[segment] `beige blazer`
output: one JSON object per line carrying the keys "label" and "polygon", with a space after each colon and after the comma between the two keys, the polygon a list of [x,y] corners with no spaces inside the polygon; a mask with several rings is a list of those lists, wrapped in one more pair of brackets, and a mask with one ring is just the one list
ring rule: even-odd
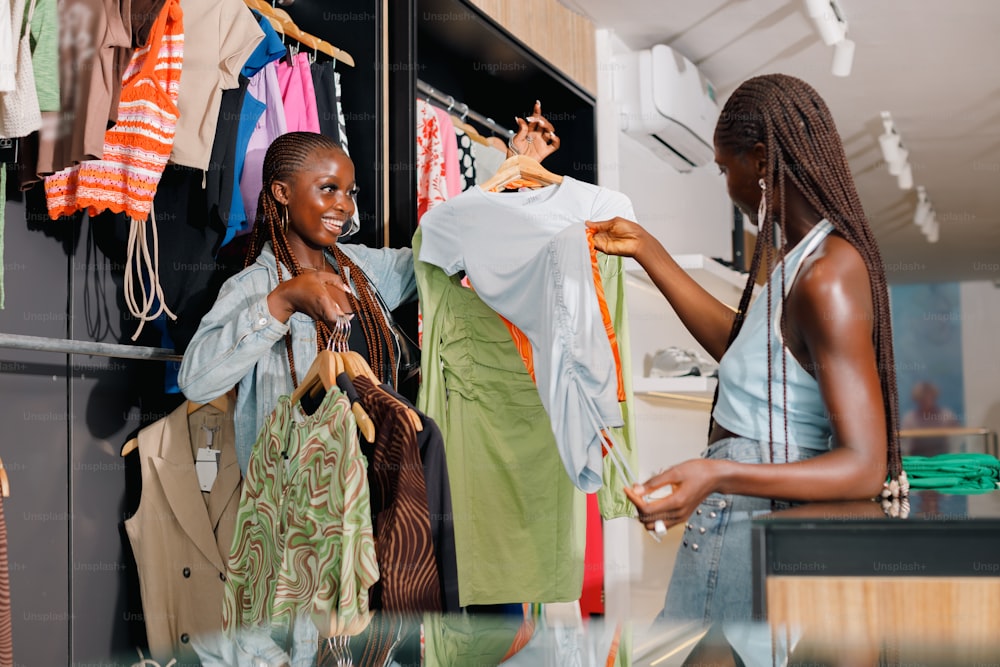
{"label": "beige blazer", "polygon": [[[186,401],[169,415],[140,431],[138,447],[141,462],[142,492],[138,511],[125,524],[138,568],[146,631],[152,657],[163,664],[175,657],[182,662],[199,660],[191,642],[202,636],[210,643],[221,635],[225,574],[240,499],[241,475],[236,458],[232,414],[226,415],[208,404],[188,416]],[[223,427],[215,437],[214,446],[221,450],[218,472],[206,505],[195,470],[191,431],[196,433],[207,420],[218,422],[221,417]]]}

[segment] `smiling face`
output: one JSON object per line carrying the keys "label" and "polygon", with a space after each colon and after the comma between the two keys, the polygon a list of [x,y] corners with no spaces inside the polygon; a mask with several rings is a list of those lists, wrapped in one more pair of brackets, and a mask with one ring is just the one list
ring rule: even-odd
{"label": "smiling face", "polygon": [[354,164],[344,153],[335,149],[321,148],[315,150],[304,163],[302,167],[288,179],[275,181],[271,188],[276,200],[287,207],[289,224],[286,233],[290,243],[300,242],[313,249],[324,248],[335,244],[344,226],[354,213],[355,205],[352,196],[356,189]]}

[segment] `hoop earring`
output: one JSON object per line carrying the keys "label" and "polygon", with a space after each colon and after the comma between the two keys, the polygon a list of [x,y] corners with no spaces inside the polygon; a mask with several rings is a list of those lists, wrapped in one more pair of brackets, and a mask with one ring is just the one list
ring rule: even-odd
{"label": "hoop earring", "polygon": [[280,217],[280,221],[281,227],[283,232],[287,232],[289,224],[289,218],[288,209],[287,205],[283,205],[281,211]]}
{"label": "hoop earring", "polygon": [[758,182],[761,192],[761,197],[758,209],[758,229],[762,225],[766,215],[766,185],[764,179],[760,178]]}

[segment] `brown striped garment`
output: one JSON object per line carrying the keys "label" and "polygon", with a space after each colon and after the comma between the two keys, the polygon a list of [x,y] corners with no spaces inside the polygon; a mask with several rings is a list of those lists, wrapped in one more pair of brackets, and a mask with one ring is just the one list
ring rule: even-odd
{"label": "brown striped garment", "polygon": [[0,500],[0,667],[9,667],[13,665],[12,631],[12,619],[7,550],[7,533],[2,500]]}
{"label": "brown striped garment", "polygon": [[371,606],[389,612],[411,612],[440,611],[442,606],[442,592],[434,553],[425,480],[417,442],[417,432],[406,416],[405,407],[367,379],[359,376],[353,380],[362,404],[376,425],[376,440],[368,468],[370,498],[380,579],[371,590]]}

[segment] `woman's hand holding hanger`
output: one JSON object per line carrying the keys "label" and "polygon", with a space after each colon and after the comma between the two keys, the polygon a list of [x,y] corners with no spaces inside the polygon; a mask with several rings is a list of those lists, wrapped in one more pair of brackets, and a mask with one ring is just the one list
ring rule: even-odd
{"label": "woman's hand holding hanger", "polygon": [[269,310],[274,317],[283,323],[287,321],[294,312],[301,312],[314,320],[323,322],[331,327],[335,325],[338,317],[351,310],[347,296],[351,292],[340,276],[335,273],[324,271],[308,271],[280,283],[267,297]]}
{"label": "woman's hand holding hanger", "polygon": [[509,140],[507,149],[508,157],[518,154],[533,158],[539,162],[559,148],[561,141],[555,133],[554,127],[542,114],[540,101],[536,100],[531,115],[526,118],[515,117],[518,128],[517,132]]}

